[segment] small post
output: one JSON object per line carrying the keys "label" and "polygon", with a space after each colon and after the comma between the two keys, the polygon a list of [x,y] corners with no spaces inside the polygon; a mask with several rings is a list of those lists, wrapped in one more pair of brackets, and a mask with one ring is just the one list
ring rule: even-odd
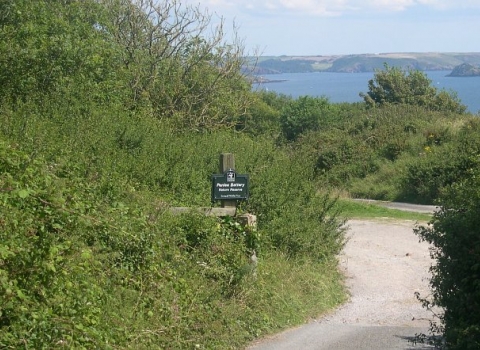
{"label": "small post", "polygon": [[257,225],[257,219],[256,215],[246,213],[238,216],[237,217],[238,220],[241,224],[242,225],[251,229],[256,229]]}
{"label": "small post", "polygon": [[[233,154],[231,153],[224,153],[220,154],[220,163],[219,161],[220,166],[219,168],[221,175],[230,169],[235,169],[235,159]],[[234,201],[222,200],[221,203],[221,207],[223,208],[227,208],[232,207],[236,208],[236,203],[238,202]]]}

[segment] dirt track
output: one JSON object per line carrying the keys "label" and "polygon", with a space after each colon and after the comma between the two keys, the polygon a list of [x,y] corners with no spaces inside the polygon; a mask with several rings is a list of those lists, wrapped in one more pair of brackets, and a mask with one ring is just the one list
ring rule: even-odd
{"label": "dirt track", "polygon": [[431,314],[423,309],[413,294],[418,291],[422,296],[428,295],[428,269],[432,262],[430,258],[427,244],[419,242],[418,237],[413,233],[414,221],[395,221],[387,220],[349,220],[349,240],[340,258],[340,265],[347,277],[346,282],[351,295],[350,301],[333,313],[296,329],[287,331],[258,343],[248,349],[255,350],[276,349],[315,349],[319,350],[370,349],[431,349],[423,345],[414,346],[411,342],[416,333],[427,332]]}

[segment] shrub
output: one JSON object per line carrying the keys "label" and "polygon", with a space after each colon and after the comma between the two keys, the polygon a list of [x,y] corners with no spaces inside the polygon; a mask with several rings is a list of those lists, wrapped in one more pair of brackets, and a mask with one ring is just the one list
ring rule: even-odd
{"label": "shrub", "polygon": [[77,199],[74,191],[44,168],[41,162],[33,159],[1,141],[0,146],[0,196],[1,200],[0,213],[0,315],[0,347],[5,348],[15,348],[20,347],[43,348],[57,346],[80,347],[96,347],[105,340],[100,323],[101,305],[104,294],[102,282],[95,279],[99,266],[93,255],[92,248],[87,245],[73,233],[86,228],[85,224],[71,213],[72,207],[88,205]]}
{"label": "shrub", "polygon": [[407,164],[400,183],[400,199],[412,201],[420,203],[432,203],[440,196],[442,189],[456,182],[468,177],[470,171],[478,166],[480,159],[476,156],[480,148],[480,140],[475,132],[469,129],[468,126],[455,136],[455,140],[448,143],[440,147],[436,147],[428,140],[435,138],[434,134],[429,133],[424,151],[419,158],[413,160]]}
{"label": "shrub", "polygon": [[322,118],[326,120],[328,111],[332,108],[327,99],[325,98],[317,98],[306,96],[304,96],[290,102],[281,112],[280,121],[283,134],[287,140],[295,140],[303,133],[307,131],[315,131],[319,129],[323,122]]}
{"label": "shrub", "polygon": [[344,232],[342,228],[342,221],[334,208],[335,200],[331,200],[328,195],[319,197],[317,185],[314,179],[314,163],[311,155],[301,148],[283,154],[277,153],[273,161],[265,163],[260,174],[256,174],[256,180],[252,178],[251,195],[248,205],[250,211],[258,214],[259,226],[265,237],[265,244],[271,244],[274,249],[278,249],[288,256],[299,258],[303,257],[321,261],[330,259],[340,250],[343,245]]}
{"label": "shrub", "polygon": [[339,212],[334,210],[336,201],[331,199],[329,193],[321,197],[316,197],[312,202],[313,206],[286,207],[281,216],[272,221],[268,230],[271,236],[272,243],[277,249],[281,249],[288,256],[297,259],[312,259],[316,261],[328,261],[341,251],[345,242],[344,237],[345,229],[343,225],[345,222],[339,219]]}
{"label": "shrub", "polygon": [[469,178],[449,186],[440,200],[441,211],[435,213],[430,226],[421,226],[416,228],[415,232],[422,239],[433,245],[432,256],[437,261],[430,269],[432,276],[430,282],[433,300],[423,299],[424,305],[429,307],[436,306],[443,308],[444,312],[437,323],[432,323],[432,333],[443,335],[445,348],[456,350],[471,350],[480,348],[480,242],[478,213],[480,209],[480,182],[476,168]]}

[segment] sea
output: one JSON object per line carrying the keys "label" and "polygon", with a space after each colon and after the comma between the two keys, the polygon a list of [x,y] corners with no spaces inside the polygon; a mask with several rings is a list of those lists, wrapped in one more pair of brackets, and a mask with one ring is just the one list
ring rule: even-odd
{"label": "sea", "polygon": [[[287,95],[296,98],[302,96],[327,97],[329,101],[334,103],[347,102],[351,103],[363,101],[359,94],[368,92],[368,81],[374,77],[374,72],[362,73],[344,73],[322,72],[317,72],[313,73],[293,73],[269,74],[261,77],[270,81],[270,82],[253,85],[253,90],[265,90]],[[449,71],[426,71],[425,73],[431,81],[431,84],[439,90],[443,89],[447,91],[456,93],[463,104],[466,105],[469,112],[475,114],[480,114],[480,77],[448,77]]]}

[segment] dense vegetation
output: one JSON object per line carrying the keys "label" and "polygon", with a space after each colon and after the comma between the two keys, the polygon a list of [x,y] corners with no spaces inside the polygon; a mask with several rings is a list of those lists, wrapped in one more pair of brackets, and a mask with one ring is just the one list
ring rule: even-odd
{"label": "dense vegetation", "polygon": [[[279,147],[269,132],[251,123],[255,109],[274,111],[253,94],[241,70],[243,53],[240,44],[227,42],[221,26],[211,31],[208,15],[171,1],[160,2],[119,0],[91,1],[15,1],[0,1],[0,117],[0,345],[1,349],[36,348],[176,348],[237,348],[256,337],[282,327],[297,324],[345,300],[334,258],[343,245],[342,220],[335,215],[334,202],[327,195],[317,196],[312,164],[287,147]],[[251,175],[251,200],[238,209],[258,215],[258,230],[243,227],[233,218],[206,217],[195,213],[172,216],[170,206],[210,206],[210,175],[217,172],[220,152],[234,152],[238,171]],[[249,260],[255,249],[259,266]]]}
{"label": "dense vegetation", "polygon": [[[478,215],[480,203],[478,164],[480,152],[479,125],[476,121],[467,125],[461,136],[462,140],[457,150],[461,154],[457,162],[457,168],[462,168],[467,164],[465,176],[460,176],[442,191],[440,202],[443,208],[436,213],[429,226],[419,226],[416,231],[420,238],[430,243],[434,248],[431,255],[438,262],[430,268],[432,275],[431,284],[433,292],[431,297],[418,296],[426,307],[434,310],[439,307],[445,311],[437,314],[438,318],[431,326],[432,334],[441,336],[440,341],[435,337],[433,342],[450,349],[478,349],[480,345],[480,303],[479,275],[480,263],[480,238],[478,224]],[[452,152],[450,157],[457,157]]]}
{"label": "dense vegetation", "polygon": [[439,307],[445,310],[444,313],[437,313],[438,318],[431,325],[432,334],[443,336],[443,338],[433,338],[432,342],[453,350],[471,350],[480,348],[480,291],[479,287],[480,253],[480,242],[478,224],[478,214],[480,207],[478,169],[471,169],[472,176],[465,180],[457,182],[446,190],[442,200],[442,210],[435,215],[430,226],[421,226],[416,229],[416,233],[424,240],[433,245],[432,257],[436,259],[437,264],[431,267],[432,276],[431,285],[433,289],[432,297],[419,296],[425,307],[435,310]]}
{"label": "dense vegetation", "polygon": [[[223,23],[212,29],[210,16],[195,7],[183,7],[178,1],[121,0],[51,1],[0,1],[0,348],[176,348],[238,348],[256,337],[303,321],[341,303],[345,296],[335,258],[344,243],[344,219],[333,193],[346,193],[350,196],[432,203],[444,197],[453,209],[469,193],[480,158],[479,121],[465,111],[454,95],[432,89],[422,73],[388,70],[378,72],[368,94],[376,103],[334,104],[323,98],[302,97],[296,100],[279,94],[252,92],[245,70],[245,55],[240,40],[225,38]],[[169,209],[173,206],[197,207],[210,205],[210,174],[218,172],[218,154],[224,152],[235,153],[237,171],[251,175],[250,201],[239,204],[239,211],[258,215],[258,228],[243,227],[233,218],[206,217],[195,212],[174,216]],[[462,307],[444,315],[447,335],[474,331],[473,319],[463,318]],[[392,79],[411,89],[375,100]],[[444,279],[439,271],[431,284],[441,292],[450,290]],[[475,213],[474,196],[470,205],[459,207],[457,213]],[[450,308],[450,299],[439,299],[437,304]],[[448,323],[460,318],[466,321],[450,328]],[[469,274],[474,287],[479,279]],[[258,265],[249,258],[256,252]],[[453,191],[463,185],[466,191]]]}

